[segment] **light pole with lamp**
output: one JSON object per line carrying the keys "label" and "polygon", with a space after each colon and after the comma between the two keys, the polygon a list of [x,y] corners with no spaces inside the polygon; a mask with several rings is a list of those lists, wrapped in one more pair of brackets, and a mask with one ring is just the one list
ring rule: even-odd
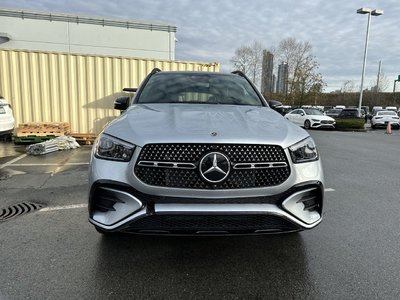
{"label": "light pole with lamp", "polygon": [[370,25],[371,19],[371,15],[374,16],[378,16],[383,14],[383,10],[376,10],[378,9],[373,10],[368,8],[361,8],[357,10],[358,15],[359,14],[368,14],[368,19],[366,37],[364,53],[364,58],[362,71],[361,84],[360,92],[359,103],[358,109],[361,111],[362,102],[363,94],[363,87],[365,74],[365,70],[367,58],[367,52],[369,36]]}

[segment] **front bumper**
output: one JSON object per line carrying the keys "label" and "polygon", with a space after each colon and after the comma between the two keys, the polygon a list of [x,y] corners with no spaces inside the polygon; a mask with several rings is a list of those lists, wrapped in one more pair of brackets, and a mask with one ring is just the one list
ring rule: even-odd
{"label": "front bumper", "polygon": [[400,127],[400,123],[399,122],[387,121],[374,121],[376,122],[371,122],[371,125],[377,127],[387,127],[387,124],[390,123],[391,127],[394,127],[398,128]]}
{"label": "front bumper", "polygon": [[319,128],[334,129],[335,127],[336,122],[334,123],[327,123],[316,122],[312,123],[311,127],[314,128]]}
{"label": "front bumper", "polygon": [[310,229],[318,225],[322,221],[323,187],[322,182],[310,182],[298,185],[280,194],[271,196],[242,198],[191,198],[154,196],[141,193],[131,187],[114,182],[100,181],[93,185],[90,193],[89,210],[89,222],[105,231],[123,231],[132,233],[151,234],[255,234],[287,232]]}
{"label": "front bumper", "polygon": [[[254,234],[297,231],[313,228],[321,222],[324,190],[322,165],[320,160],[307,163],[294,164],[289,160],[291,172],[289,178],[279,185],[259,188],[225,189],[194,189],[152,186],[144,183],[137,178],[133,170],[141,149],[137,147],[130,162],[120,162],[98,159],[92,155],[89,174],[90,191],[89,196],[89,221],[94,225],[104,231],[121,231],[144,234]],[[290,157],[289,151],[285,148],[286,156]]]}

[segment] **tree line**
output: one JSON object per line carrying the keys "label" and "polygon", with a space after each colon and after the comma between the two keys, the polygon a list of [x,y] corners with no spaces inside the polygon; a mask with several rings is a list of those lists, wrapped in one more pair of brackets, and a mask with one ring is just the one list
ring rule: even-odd
{"label": "tree line", "polygon": [[[283,94],[273,93],[268,95],[264,95],[268,100],[272,98],[282,100],[285,104],[298,105],[309,103],[314,103],[316,98],[323,92],[323,89],[326,85],[321,75],[318,71],[319,65],[315,57],[312,52],[312,46],[310,42],[299,41],[292,37],[282,40],[277,47],[272,47],[267,50],[274,55],[274,61],[279,63],[286,63],[288,66],[288,72],[285,81],[286,90]],[[242,46],[236,49],[232,58],[231,62],[234,68],[243,72],[257,85],[260,85],[262,71],[263,47],[258,41],[249,46]]]}
{"label": "tree line", "polygon": [[[293,37],[289,37],[280,41],[277,47],[273,46],[267,50],[274,55],[275,74],[277,74],[276,70],[276,66],[285,62],[288,66],[288,73],[285,79],[286,89],[284,93],[265,93],[264,96],[267,100],[271,99],[278,100],[286,104],[292,105],[315,104],[323,105],[327,98],[331,99],[340,97],[325,97],[323,90],[326,85],[319,70],[319,64],[313,54],[313,49],[311,43],[307,41],[300,41]],[[263,52],[264,48],[259,42],[255,41],[250,45],[237,48],[231,60],[234,69],[244,72],[256,86],[261,86]],[[380,94],[388,89],[389,85],[389,81],[383,73],[379,73],[376,80],[370,82],[371,87],[369,91]],[[355,97],[353,93],[359,92],[359,89],[352,80],[347,80],[343,84],[342,88],[337,93],[347,95],[342,97],[351,99]],[[385,97],[381,96],[389,102],[390,96]],[[346,102],[352,102],[352,100],[342,99]],[[398,102],[397,99],[392,102]]]}

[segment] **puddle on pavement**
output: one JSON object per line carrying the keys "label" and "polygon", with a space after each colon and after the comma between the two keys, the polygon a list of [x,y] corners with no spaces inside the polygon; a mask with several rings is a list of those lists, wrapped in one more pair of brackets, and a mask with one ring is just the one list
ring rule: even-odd
{"label": "puddle on pavement", "polygon": [[24,145],[16,145],[12,142],[10,141],[8,142],[0,142],[0,158],[3,157],[18,156],[27,152]]}
{"label": "puddle on pavement", "polygon": [[10,178],[15,175],[21,175],[26,174],[26,172],[10,169],[1,169],[0,172],[0,181],[2,180],[6,180]]}

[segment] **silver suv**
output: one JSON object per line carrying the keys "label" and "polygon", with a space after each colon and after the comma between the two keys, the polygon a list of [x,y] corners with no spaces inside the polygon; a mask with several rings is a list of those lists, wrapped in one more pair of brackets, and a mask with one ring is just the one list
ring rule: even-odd
{"label": "silver suv", "polygon": [[313,228],[321,222],[323,201],[323,173],[319,156],[313,140],[306,131],[286,120],[278,113],[272,110],[258,91],[245,75],[238,71],[231,74],[196,72],[165,72],[155,69],[146,78],[132,99],[125,97],[115,100],[115,108],[122,111],[121,116],[109,124],[99,136],[93,148],[90,166],[89,220],[99,232],[104,233],[119,231],[148,234],[255,234],[298,231]]}

